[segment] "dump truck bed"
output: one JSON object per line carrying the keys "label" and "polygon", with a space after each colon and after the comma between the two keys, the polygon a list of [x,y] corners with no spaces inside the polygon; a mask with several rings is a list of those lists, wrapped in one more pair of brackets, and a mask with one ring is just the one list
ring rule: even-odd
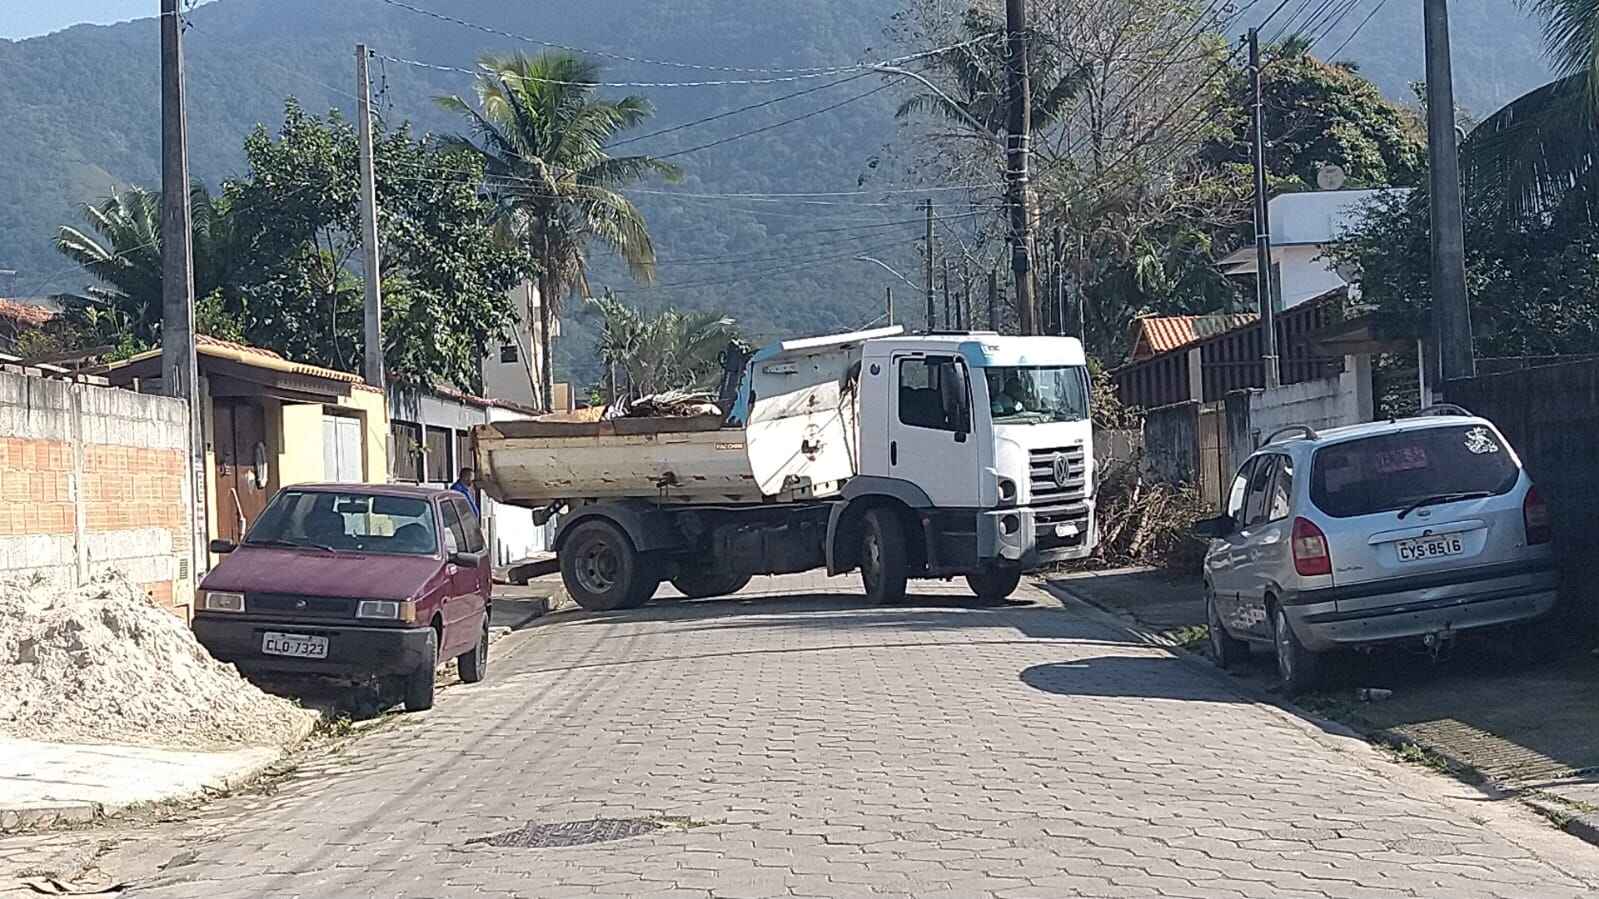
{"label": "dump truck bed", "polygon": [[625,418],[594,422],[543,420],[501,422],[477,427],[476,454],[481,486],[497,501],[535,508],[559,501],[590,499],[647,498],[676,503],[760,502],[762,498],[746,453],[743,428],[724,428],[721,415],[667,418]]}

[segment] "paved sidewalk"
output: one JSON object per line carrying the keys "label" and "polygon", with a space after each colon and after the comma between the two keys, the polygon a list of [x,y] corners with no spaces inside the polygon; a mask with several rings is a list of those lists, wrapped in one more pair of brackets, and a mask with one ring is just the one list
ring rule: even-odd
{"label": "paved sidewalk", "polygon": [[[1366,733],[1401,742],[1412,742],[1450,761],[1464,777],[1480,779],[1529,801],[1583,839],[1599,843],[1599,705],[1599,660],[1586,653],[1570,653],[1523,670],[1507,664],[1480,642],[1464,642],[1449,657],[1436,663],[1424,654],[1393,651],[1335,659],[1325,690],[1302,699],[1301,704]],[[1184,644],[1191,650],[1208,655],[1208,645],[1192,637],[1203,632],[1205,617],[1200,579],[1152,569],[1123,569],[1058,576],[1050,584],[1088,602],[1128,617],[1151,637]],[[1275,681],[1270,656],[1258,655],[1242,676],[1261,689]],[[1390,699],[1374,703],[1354,701],[1358,687],[1380,687],[1394,691]]]}
{"label": "paved sidewalk", "polygon": [[[1512,804],[1493,803],[1454,781],[1391,762],[1363,742],[1332,734],[1237,692],[1231,681],[1128,638],[1102,614],[1025,587],[1016,603],[982,604],[949,587],[921,588],[908,606],[864,607],[854,579],[762,578],[734,600],[663,603],[621,614],[557,613],[501,642],[487,682],[450,691],[432,712],[404,718],[304,767],[266,793],[217,802],[202,818],[143,834],[98,858],[99,869],[121,877],[119,852],[146,860],[129,897],[325,896],[864,896],[992,897],[1065,896],[1590,896],[1599,890],[1599,854]],[[532,825],[559,825],[557,837],[636,835],[604,842],[531,849]],[[0,859],[31,848],[0,840]]]}
{"label": "paved sidewalk", "polygon": [[194,797],[205,791],[222,791],[256,776],[283,755],[281,749],[260,747],[223,752],[178,751],[119,745],[63,744],[23,740],[0,735],[0,812],[0,832],[35,829],[66,824],[82,823],[133,805]]}

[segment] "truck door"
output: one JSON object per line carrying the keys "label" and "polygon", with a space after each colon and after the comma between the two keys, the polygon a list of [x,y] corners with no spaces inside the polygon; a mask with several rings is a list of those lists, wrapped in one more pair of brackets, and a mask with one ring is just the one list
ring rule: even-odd
{"label": "truck door", "polygon": [[981,496],[979,441],[974,439],[970,384],[966,365],[955,356],[908,354],[894,356],[895,378],[888,429],[890,476],[916,484],[940,508],[978,508]]}

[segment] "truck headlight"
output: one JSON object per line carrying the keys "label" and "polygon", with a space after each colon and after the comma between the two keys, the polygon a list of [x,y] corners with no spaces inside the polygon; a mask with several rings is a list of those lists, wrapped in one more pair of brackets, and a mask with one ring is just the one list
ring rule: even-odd
{"label": "truck headlight", "polygon": [[1010,504],[1015,502],[1017,497],[1017,486],[1015,481],[1001,476],[998,480],[998,495],[1000,503],[1005,504]]}
{"label": "truck headlight", "polygon": [[415,623],[415,601],[363,600],[358,605],[356,617],[399,621],[405,623]]}
{"label": "truck headlight", "polygon": [[201,598],[201,611],[241,613],[245,611],[245,596],[242,592],[212,591],[202,591]]}

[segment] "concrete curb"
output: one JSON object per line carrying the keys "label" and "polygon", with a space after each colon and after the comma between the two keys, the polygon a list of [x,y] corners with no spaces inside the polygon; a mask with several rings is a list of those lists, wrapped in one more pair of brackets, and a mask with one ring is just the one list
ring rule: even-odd
{"label": "concrete curb", "polygon": [[35,833],[94,824],[130,811],[173,802],[182,802],[205,798],[213,794],[225,794],[249,785],[270,771],[286,757],[305,744],[321,720],[317,717],[307,721],[297,729],[292,739],[279,748],[272,756],[250,763],[201,785],[198,789],[179,791],[152,799],[129,803],[109,803],[78,801],[31,805],[18,808],[0,808],[0,834]]}
{"label": "concrete curb", "polygon": [[1142,626],[1132,614],[1124,610],[1103,605],[1067,587],[1041,580],[1039,586],[1052,596],[1079,604],[1112,620],[1108,622],[1141,642],[1168,650],[1183,663],[1227,685],[1236,693],[1281,709],[1328,732],[1370,744],[1393,748],[1414,747],[1443,761],[1451,777],[1496,799],[1515,799],[1565,832],[1595,846],[1599,846],[1599,814],[1578,810],[1558,801],[1522,793],[1499,786],[1475,767],[1457,758],[1447,751],[1383,729],[1363,729],[1317,715],[1268,691],[1238,682],[1215,665],[1208,656],[1188,649]]}

